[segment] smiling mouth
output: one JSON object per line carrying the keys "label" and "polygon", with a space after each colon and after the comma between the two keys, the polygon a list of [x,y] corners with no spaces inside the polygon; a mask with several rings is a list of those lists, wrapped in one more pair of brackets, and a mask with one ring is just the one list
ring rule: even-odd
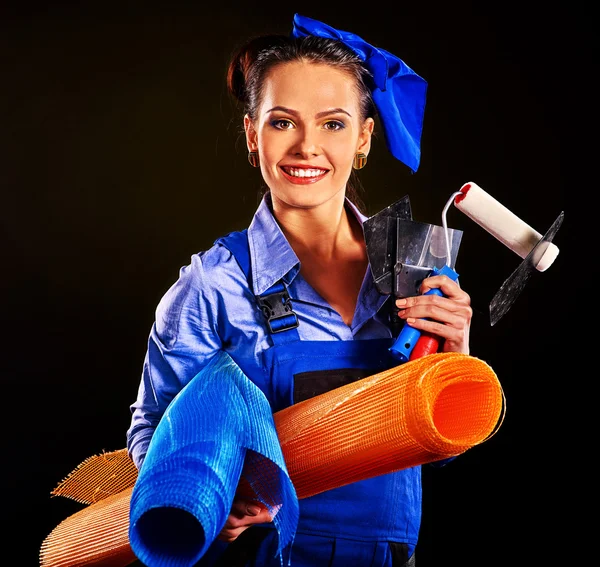
{"label": "smiling mouth", "polygon": [[281,168],[286,178],[295,183],[313,183],[323,178],[330,170],[318,168],[310,168],[288,167],[285,166]]}

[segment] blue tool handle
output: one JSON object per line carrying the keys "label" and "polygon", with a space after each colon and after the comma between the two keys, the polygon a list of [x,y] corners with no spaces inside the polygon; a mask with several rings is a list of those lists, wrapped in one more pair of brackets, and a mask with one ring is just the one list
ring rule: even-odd
{"label": "blue tool handle", "polygon": [[[393,356],[402,362],[408,362],[412,351],[421,335],[421,331],[405,324],[393,345],[388,349]],[[445,275],[456,281],[459,275],[449,266],[446,265],[440,269],[434,267],[430,275]],[[439,288],[433,288],[423,295],[429,295],[434,294],[439,296],[443,295]]]}

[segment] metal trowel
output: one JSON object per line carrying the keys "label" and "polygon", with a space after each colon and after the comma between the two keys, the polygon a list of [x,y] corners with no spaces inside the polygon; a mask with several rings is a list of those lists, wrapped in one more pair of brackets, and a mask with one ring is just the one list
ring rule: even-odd
{"label": "metal trowel", "polygon": [[[392,295],[396,298],[418,295],[421,282],[432,273],[443,273],[455,279],[459,276],[453,271],[462,237],[462,231],[412,220],[412,214],[408,195],[366,220],[363,225],[367,252],[375,285],[379,292],[385,295]],[[402,361],[408,360],[420,335],[419,331],[411,327],[405,326],[390,352]],[[391,319],[392,324],[399,325],[403,322],[394,314]],[[430,290],[434,293],[440,290]]]}

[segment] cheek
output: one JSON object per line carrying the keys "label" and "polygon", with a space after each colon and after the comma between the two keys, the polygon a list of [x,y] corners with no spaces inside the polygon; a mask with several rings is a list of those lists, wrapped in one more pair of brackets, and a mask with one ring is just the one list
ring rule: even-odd
{"label": "cheek", "polygon": [[347,129],[332,136],[325,147],[331,159],[337,163],[338,167],[342,167],[347,164],[350,168],[355,155],[358,142],[357,138],[353,131],[355,129],[347,128]]}
{"label": "cheek", "polygon": [[279,139],[271,134],[262,134],[259,139],[259,153],[261,161],[266,165],[267,164],[275,165],[281,158],[285,151],[283,140]]}
{"label": "cheek", "polygon": [[341,144],[336,147],[332,147],[328,153],[330,161],[335,165],[337,169],[345,170],[350,169],[355,155],[353,144]]}

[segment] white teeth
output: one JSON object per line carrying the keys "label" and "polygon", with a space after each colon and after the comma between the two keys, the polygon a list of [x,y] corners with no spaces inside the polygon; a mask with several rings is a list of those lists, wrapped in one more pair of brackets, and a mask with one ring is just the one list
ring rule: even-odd
{"label": "white teeth", "polygon": [[316,177],[322,175],[326,170],[314,169],[290,168],[284,168],[289,175],[297,177]]}

